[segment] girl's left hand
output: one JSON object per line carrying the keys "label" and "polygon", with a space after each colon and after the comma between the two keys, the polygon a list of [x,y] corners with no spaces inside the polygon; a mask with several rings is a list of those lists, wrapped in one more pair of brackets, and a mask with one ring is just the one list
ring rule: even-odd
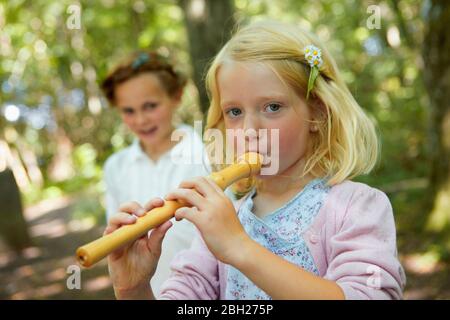
{"label": "girl's left hand", "polygon": [[194,224],[199,230],[206,244],[215,257],[224,263],[233,265],[238,257],[243,245],[250,239],[241,224],[238,218],[232,202],[216,184],[211,179],[203,177],[200,177],[182,182],[178,188],[166,196],[166,200],[183,200],[192,205],[192,207],[183,207],[178,209],[175,213],[176,220],[186,219]]}

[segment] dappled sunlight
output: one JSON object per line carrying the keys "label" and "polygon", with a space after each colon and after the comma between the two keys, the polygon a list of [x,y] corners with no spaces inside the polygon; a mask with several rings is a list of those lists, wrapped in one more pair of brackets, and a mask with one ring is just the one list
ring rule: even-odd
{"label": "dappled sunlight", "polygon": [[52,211],[60,209],[67,207],[72,203],[73,199],[70,197],[61,197],[54,199],[50,199],[44,200],[35,205],[29,207],[25,209],[24,214],[27,221],[32,222],[35,220]]}
{"label": "dappled sunlight", "polygon": [[57,219],[52,221],[39,224],[31,227],[30,230],[31,234],[35,237],[44,236],[49,238],[53,238],[60,237],[68,233],[67,227],[65,223],[62,219]]}
{"label": "dappled sunlight", "polygon": [[104,275],[93,279],[88,281],[84,284],[83,285],[83,290],[94,291],[96,291],[104,289],[112,286],[112,283],[108,275]]}
{"label": "dappled sunlight", "polygon": [[36,247],[30,247],[23,250],[22,249],[21,255],[26,259],[33,259],[38,257],[42,255],[42,250]]}
{"label": "dappled sunlight", "polygon": [[46,298],[50,296],[55,295],[63,291],[66,288],[60,283],[57,283],[46,286],[40,287],[35,289],[33,293],[33,296],[37,298]]}
{"label": "dappled sunlight", "polygon": [[428,274],[433,273],[439,271],[443,269],[443,264],[438,261],[440,261],[440,257],[437,253],[433,252],[429,252],[422,254],[414,254],[408,255],[403,257],[403,264],[406,270],[411,273],[419,274]]}
{"label": "dappled sunlight", "polygon": [[87,217],[82,219],[77,219],[71,220],[68,224],[68,228],[70,232],[79,232],[86,231],[94,227],[96,223],[96,222],[95,218],[91,217]]}
{"label": "dappled sunlight", "polygon": [[96,224],[96,219],[86,214],[77,219],[73,217],[74,207],[83,208],[77,204],[85,198],[63,198],[45,201],[27,209],[26,217],[29,222],[29,229],[34,245],[25,249],[18,254],[14,253],[4,244],[0,241],[0,299],[46,299],[61,298],[66,299],[105,298],[110,299],[114,297],[110,280],[108,275],[106,258],[91,269],[81,269],[81,290],[69,290],[65,284],[70,275],[67,268],[77,264],[75,250],[78,246],[100,236],[104,227]]}
{"label": "dappled sunlight", "polygon": [[50,273],[45,274],[44,278],[45,278],[46,281],[51,282],[59,281],[65,279],[67,276],[66,269],[61,267],[49,272]]}
{"label": "dappled sunlight", "polygon": [[59,283],[49,285],[32,289],[28,289],[27,291],[21,291],[14,294],[11,297],[12,300],[38,299],[44,299],[62,292],[64,289],[63,285]]}
{"label": "dappled sunlight", "polygon": [[0,252],[0,268],[4,267],[6,265],[12,261],[16,258],[16,254],[12,252]]}
{"label": "dappled sunlight", "polygon": [[434,288],[427,286],[429,287],[423,287],[418,289],[414,289],[410,290],[405,293],[404,298],[408,300],[417,300],[426,299],[431,296],[434,296],[436,292],[436,289],[432,289]]}
{"label": "dappled sunlight", "polygon": [[27,265],[19,268],[14,272],[14,276],[18,279],[29,277],[36,273],[32,266]]}
{"label": "dappled sunlight", "polygon": [[436,232],[442,231],[446,227],[450,227],[450,180],[448,184],[439,191],[435,199],[433,211],[431,212],[427,226],[428,230]]}
{"label": "dappled sunlight", "polygon": [[59,259],[58,264],[62,266],[66,267],[70,265],[76,264],[76,258],[74,254],[71,255],[66,257],[62,259]]}

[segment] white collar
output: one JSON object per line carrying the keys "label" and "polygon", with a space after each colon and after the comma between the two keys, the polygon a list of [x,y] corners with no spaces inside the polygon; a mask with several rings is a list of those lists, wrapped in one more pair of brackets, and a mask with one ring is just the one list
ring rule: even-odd
{"label": "white collar", "polygon": [[144,151],[141,146],[138,138],[135,138],[130,146],[130,159],[132,160],[136,160],[141,159],[145,157],[148,157],[146,153]]}

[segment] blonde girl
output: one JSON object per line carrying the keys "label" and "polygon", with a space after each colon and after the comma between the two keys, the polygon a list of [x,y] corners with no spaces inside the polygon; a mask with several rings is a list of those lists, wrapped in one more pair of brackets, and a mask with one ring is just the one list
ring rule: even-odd
{"label": "blonde girl", "polygon": [[[332,56],[315,36],[296,26],[277,22],[264,21],[252,24],[239,30],[217,55],[209,68],[206,79],[211,101],[206,128],[224,130],[252,129],[257,132],[262,128],[279,134],[276,148],[265,136],[254,135],[247,138],[248,146],[255,139],[268,145],[264,151],[249,148],[240,151],[258,151],[277,163],[278,171],[272,175],[259,175],[239,191],[246,195],[234,205],[211,180],[204,178],[186,180],[165,198],[185,200],[193,206],[177,209],[176,218],[189,220],[195,225],[199,233],[191,248],[175,257],[171,264],[172,274],[163,286],[160,298],[165,299],[400,299],[405,281],[403,270],[397,258],[395,225],[391,204],[384,193],[367,185],[351,181],[356,176],[369,173],[376,163],[378,152],[378,141],[373,124],[352,96],[342,78]],[[120,251],[109,256],[109,265],[117,298],[155,298],[147,283],[157,264],[162,240],[170,221],[154,230],[147,243],[147,255],[139,257]],[[124,206],[106,231],[111,233],[139,213],[136,207]],[[130,276],[135,267],[134,260],[147,261],[147,268],[141,271],[140,278]],[[146,208],[161,206],[163,199],[152,199]]]}

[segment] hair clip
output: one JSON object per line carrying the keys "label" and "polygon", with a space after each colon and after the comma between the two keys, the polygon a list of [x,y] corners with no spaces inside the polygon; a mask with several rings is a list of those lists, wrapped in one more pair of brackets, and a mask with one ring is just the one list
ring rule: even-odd
{"label": "hair clip", "polygon": [[133,62],[132,64],[132,68],[135,70],[137,69],[144,64],[149,61],[149,55],[145,53],[141,53]]}
{"label": "hair clip", "polygon": [[309,45],[304,48],[304,50],[305,58],[309,65],[310,65],[311,69],[308,82],[306,99],[308,100],[310,91],[313,89],[315,81],[320,72],[319,69],[323,64],[323,60],[321,56],[321,50],[315,46],[313,45]]}

